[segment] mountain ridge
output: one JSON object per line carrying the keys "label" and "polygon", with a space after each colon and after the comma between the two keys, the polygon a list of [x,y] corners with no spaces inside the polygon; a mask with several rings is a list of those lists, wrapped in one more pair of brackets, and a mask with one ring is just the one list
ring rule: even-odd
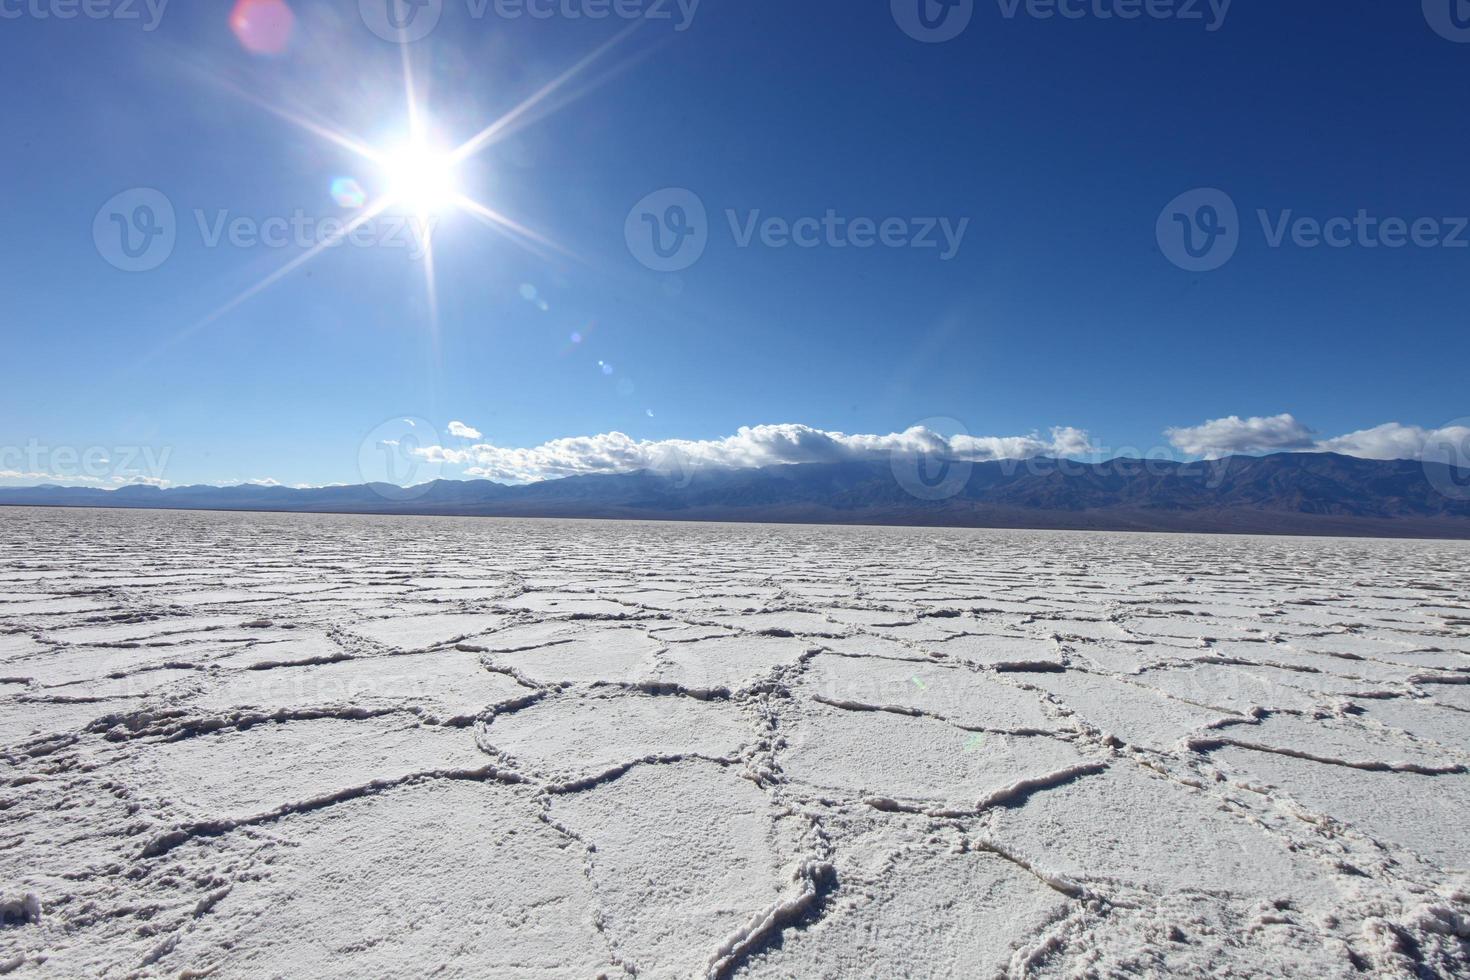
{"label": "mountain ridge", "polygon": [[481,517],[531,517],[1073,529],[1470,538],[1470,472],[1431,462],[1369,460],[1329,453],[1281,453],[1189,462],[1122,458],[1098,463],[1046,458],[969,463],[948,459],[924,468],[914,459],[783,464],[752,469],[699,468],[688,474],[652,472],[580,475],[518,486],[483,480],[437,480],[406,489],[385,483],[302,489],[260,485],[156,487],[136,484],[112,490],[82,487],[0,488],[0,505]]}

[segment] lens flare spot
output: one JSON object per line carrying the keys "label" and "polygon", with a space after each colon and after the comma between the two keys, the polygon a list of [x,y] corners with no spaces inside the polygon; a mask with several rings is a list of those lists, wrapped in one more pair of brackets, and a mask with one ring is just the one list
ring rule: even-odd
{"label": "lens flare spot", "polygon": [[366,193],[356,180],[346,177],[340,177],[333,180],[331,186],[331,195],[339,207],[350,209],[362,208],[366,202]]}
{"label": "lens flare spot", "polygon": [[238,0],[230,15],[229,22],[230,28],[240,43],[248,52],[258,55],[272,56],[284,53],[289,46],[294,31],[295,17],[285,0]]}

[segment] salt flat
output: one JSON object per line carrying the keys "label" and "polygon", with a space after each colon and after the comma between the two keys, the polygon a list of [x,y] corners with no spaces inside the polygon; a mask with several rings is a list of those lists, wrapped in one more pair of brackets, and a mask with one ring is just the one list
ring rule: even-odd
{"label": "salt flat", "polygon": [[1438,542],[7,509],[0,524],[0,974],[68,976],[404,976],[523,977],[1452,976],[1470,968],[1470,545]]}

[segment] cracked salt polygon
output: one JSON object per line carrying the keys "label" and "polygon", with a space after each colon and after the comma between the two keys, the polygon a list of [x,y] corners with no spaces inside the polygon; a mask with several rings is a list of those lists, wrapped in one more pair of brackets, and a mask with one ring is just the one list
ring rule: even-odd
{"label": "cracked salt polygon", "polygon": [[1037,696],[962,666],[948,666],[931,663],[907,663],[823,654],[811,660],[801,679],[801,690],[825,701],[873,707],[892,707],[921,712],[967,727],[1010,732],[1052,732],[1064,727],[1044,712]]}
{"label": "cracked salt polygon", "polygon": [[[1196,666],[1151,669],[1133,679],[1137,683],[1156,688],[1168,695],[1203,705],[1249,715],[1253,709],[1310,711],[1333,699],[1313,697],[1313,687],[1326,693],[1358,693],[1377,686],[1367,682],[1354,682],[1319,674],[1312,674],[1262,666],[1202,663]],[[1339,691],[1323,690],[1330,685],[1339,686]]]}
{"label": "cracked salt polygon", "polygon": [[[1434,683],[1422,682],[1421,690],[1438,704],[1465,712],[1470,712],[1470,684],[1438,682]],[[1465,723],[1470,726],[1470,718]]]}
{"label": "cracked salt polygon", "polygon": [[894,627],[913,624],[915,618],[913,613],[897,611],[840,607],[833,607],[825,611],[827,616],[839,623],[861,626],[887,626]]}
{"label": "cracked salt polygon", "polygon": [[1038,627],[1066,638],[1072,638],[1088,640],[1111,640],[1120,641],[1126,639],[1129,634],[1119,624],[1109,621],[1097,621],[1058,619],[1046,619],[1034,624]]}
{"label": "cracked salt polygon", "polygon": [[633,606],[602,598],[573,595],[559,596],[548,594],[530,593],[514,599],[502,600],[498,605],[503,608],[548,614],[552,616],[607,617],[629,617],[639,615],[639,610]]}
{"label": "cracked salt polygon", "polygon": [[141,745],[118,776],[135,795],[154,801],[156,811],[189,819],[229,818],[241,819],[265,814],[283,806],[325,797],[378,780],[400,779],[419,772],[483,769],[490,760],[478,750],[468,730],[421,725],[392,716],[351,720],[332,718],[257,723],[246,729],[229,728],[180,740]]}
{"label": "cracked salt polygon", "polygon": [[39,738],[79,731],[96,719],[117,709],[114,702],[95,703],[47,702],[14,697],[0,699],[0,747],[7,747]]}
{"label": "cracked salt polygon", "polygon": [[[42,693],[45,697],[60,700],[92,700],[104,702],[114,699],[140,698],[174,693],[177,689],[170,686],[182,681],[202,681],[201,671],[190,668],[141,669],[124,676],[82,681],[46,688]],[[108,711],[126,710],[126,704],[115,703],[109,706]]]}
{"label": "cracked salt polygon", "polygon": [[793,718],[782,719],[781,733],[787,744],[778,757],[783,773],[793,782],[854,801],[872,800],[884,806],[891,801],[925,810],[971,812],[1019,783],[1045,779],[1088,762],[1072,745],[1051,737],[969,732],[937,720],[878,711],[855,711],[812,704]]}
{"label": "cracked salt polygon", "polygon": [[[66,647],[42,655],[7,663],[0,672],[8,676],[26,678],[38,686],[60,690],[60,686],[85,681],[99,681],[109,678],[181,663],[190,664],[208,662],[209,656],[196,656],[174,647],[150,648]],[[210,653],[218,654],[217,648]]]}
{"label": "cracked salt polygon", "polygon": [[1228,728],[1212,734],[1223,741],[1337,762],[1349,766],[1438,772],[1462,766],[1467,757],[1458,752],[1453,756],[1442,747],[1408,738],[1391,730],[1363,724],[1348,718],[1316,718],[1274,713],[1256,725]]}
{"label": "cracked salt polygon", "polygon": [[1325,866],[1294,852],[1265,830],[1232,813],[1203,792],[1177,784],[1130,762],[1119,762],[1101,774],[1080,779],[1048,791],[1034,806],[996,811],[992,839],[1045,873],[1081,883],[1091,881],[1114,882],[1156,892],[1199,890],[1330,906],[1339,896],[1331,874]]}
{"label": "cracked salt polygon", "polygon": [[495,665],[513,670],[519,675],[540,684],[605,682],[634,684],[647,681],[656,676],[656,656],[661,647],[660,643],[641,630],[631,627],[582,627],[561,642],[533,648],[487,655]]}
{"label": "cracked salt polygon", "polygon": [[390,706],[419,708],[440,722],[468,719],[486,710],[490,705],[526,695],[530,690],[508,676],[485,669],[478,655],[450,649],[420,654],[366,657],[318,665],[239,671],[218,679],[194,703],[205,710],[218,711],[246,707],[274,710],[296,710],[316,706],[375,707]]}
{"label": "cracked salt polygon", "polygon": [[840,636],[849,632],[851,627],[830,621],[820,614],[800,611],[776,611],[743,614],[738,617],[715,617],[721,624],[747,631],[799,636],[827,637]]}
{"label": "cracked salt polygon", "polygon": [[1211,753],[1211,760],[1227,768],[1234,778],[1275,788],[1277,793],[1318,814],[1328,816],[1383,843],[1403,847],[1440,866],[1444,871],[1470,872],[1470,775],[1425,775],[1397,772],[1367,772],[1274,753],[1228,746]]}
{"label": "cracked salt polygon", "polygon": [[503,624],[507,618],[499,615],[462,614],[437,614],[423,616],[397,617],[359,622],[348,627],[349,632],[402,652],[417,652],[489,631]]}
{"label": "cracked salt polygon", "polygon": [[1203,640],[1242,640],[1254,637],[1264,638],[1267,634],[1258,626],[1219,620],[1212,617],[1191,617],[1169,618],[1148,617],[1127,619],[1122,624],[1133,637],[1178,645],[1191,645]]}
{"label": "cracked salt polygon", "polygon": [[47,632],[48,638],[54,641],[75,645],[134,642],[149,645],[161,645],[187,642],[200,637],[210,638],[212,634],[227,627],[236,626],[248,621],[250,617],[239,615],[224,616],[168,616],[137,623],[123,623],[69,627]]}
{"label": "cracked salt polygon", "polygon": [[924,650],[908,646],[894,639],[863,633],[850,636],[820,640],[820,647],[840,653],[859,656],[889,658],[912,661],[928,661],[932,659]]}
{"label": "cracked salt polygon", "polygon": [[47,651],[48,647],[28,635],[20,634],[0,634],[0,664],[7,664],[12,661]]}
{"label": "cracked salt polygon", "polygon": [[1467,738],[1470,720],[1464,713],[1437,704],[1431,700],[1404,698],[1365,700],[1357,703],[1357,707],[1371,720],[1390,727],[1462,752],[1470,751],[1470,742]]}
{"label": "cracked salt polygon", "polygon": [[446,780],[407,785],[313,812],[288,816],[273,826],[269,843],[225,843],[220,856],[258,864],[265,873],[232,882],[227,893],[182,936],[177,946],[158,961],[158,968],[171,974],[204,975],[220,969],[233,976],[422,976],[441,973],[458,976],[587,978],[618,973],[596,921],[597,899],[582,869],[584,848],[539,820],[526,792],[494,784]]}
{"label": "cracked salt polygon", "polygon": [[1012,670],[1052,666],[1061,667],[1064,662],[1061,650],[1054,641],[1044,637],[987,635],[962,635],[944,641],[924,644],[925,649],[948,658],[971,664]]}
{"label": "cracked salt polygon", "polygon": [[658,682],[698,692],[722,691],[732,694],[768,676],[776,668],[796,664],[811,646],[811,642],[797,638],[762,636],[740,636],[671,643],[663,655],[656,677]]}
{"label": "cracked salt polygon", "polygon": [[[349,654],[323,630],[302,629],[285,632],[270,632],[259,642],[228,647],[226,653],[214,655],[210,661],[212,666],[245,669],[287,665],[345,657]],[[194,655],[192,648],[187,654]]]}
{"label": "cracked salt polygon", "polygon": [[736,770],[701,761],[639,766],[613,781],[579,793],[553,797],[550,816],[596,849],[588,857],[606,934],[615,953],[643,977],[704,977],[715,949],[798,889],[792,879],[801,851],[802,819],[792,815],[780,816],[770,797]]}
{"label": "cracked salt polygon", "polygon": [[812,980],[845,980],[852,977],[975,977],[1004,975],[1015,949],[1066,913],[1074,903],[1026,871],[996,855],[982,851],[955,853],[914,848],[894,854],[883,874],[874,880],[840,884],[831,911],[812,927],[791,933],[778,949],[763,952],[736,976],[743,978],[808,978]]}
{"label": "cracked salt polygon", "polygon": [[736,759],[743,746],[756,740],[750,723],[731,702],[705,703],[681,696],[605,695],[584,697],[566,696],[547,698],[522,709],[494,716],[478,738],[482,747],[504,753],[512,768],[560,783],[584,779],[642,759],[694,755],[711,758]]}
{"label": "cracked salt polygon", "polygon": [[1072,670],[1063,674],[1045,673],[1011,675],[1016,681],[1042,689],[1054,696],[1083,722],[1129,745],[1160,752],[1172,751],[1184,737],[1227,718],[1242,716],[1229,712],[1200,708],[1166,696],[1158,691],[1118,679]]}

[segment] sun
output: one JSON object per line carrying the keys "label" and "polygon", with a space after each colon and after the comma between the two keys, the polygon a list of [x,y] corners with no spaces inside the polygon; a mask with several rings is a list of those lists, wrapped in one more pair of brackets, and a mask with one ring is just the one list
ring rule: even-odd
{"label": "sun", "polygon": [[453,153],[424,142],[416,141],[401,145],[384,155],[383,168],[388,184],[388,196],[396,203],[421,215],[440,213],[452,207],[460,196],[456,181],[456,162]]}

